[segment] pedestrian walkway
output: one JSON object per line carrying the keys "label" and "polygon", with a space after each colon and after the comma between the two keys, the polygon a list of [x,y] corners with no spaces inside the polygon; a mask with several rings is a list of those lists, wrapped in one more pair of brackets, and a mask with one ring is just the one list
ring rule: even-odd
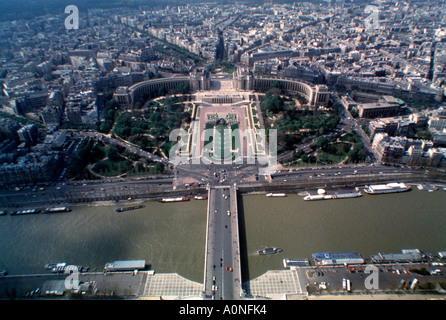
{"label": "pedestrian walkway", "polygon": [[255,297],[255,296],[260,297],[271,298],[276,295],[293,294],[302,294],[306,293],[302,289],[300,284],[299,277],[297,271],[289,270],[278,271],[274,270],[270,270],[257,278],[243,284],[247,295]]}
{"label": "pedestrian walkway", "polygon": [[150,297],[163,297],[186,298],[191,297],[196,298],[200,298],[203,290],[203,285],[199,283],[189,280],[175,273],[167,273],[163,274],[161,273],[159,274],[147,275],[143,296]]}

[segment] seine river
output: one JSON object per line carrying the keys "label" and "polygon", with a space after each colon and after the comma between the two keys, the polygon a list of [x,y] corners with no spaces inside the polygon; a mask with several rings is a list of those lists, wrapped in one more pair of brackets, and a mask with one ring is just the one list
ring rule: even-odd
{"label": "seine river", "polygon": [[[369,196],[352,199],[316,201],[303,201],[303,197],[295,194],[284,198],[269,198],[264,195],[251,195],[239,196],[241,226],[243,275],[245,280],[256,278],[268,270],[283,269],[282,258],[306,258],[311,260],[311,253],[325,251],[359,251],[365,259],[378,252],[387,253],[399,252],[403,249],[416,248],[430,253],[446,250],[446,192],[441,190],[431,193],[415,189],[406,193]],[[0,216],[0,269],[6,269],[10,274],[45,273],[44,264],[51,262],[65,262],[87,266],[102,271],[105,263],[116,260],[143,259],[157,272],[164,273],[174,272],[194,281],[203,283],[207,201],[192,200],[187,202],[165,204],[156,202],[146,202],[144,209],[118,213],[113,210],[118,206],[72,206],[72,212],[49,215]],[[284,249],[282,253],[269,256],[258,256],[255,251],[266,246],[278,246]]]}

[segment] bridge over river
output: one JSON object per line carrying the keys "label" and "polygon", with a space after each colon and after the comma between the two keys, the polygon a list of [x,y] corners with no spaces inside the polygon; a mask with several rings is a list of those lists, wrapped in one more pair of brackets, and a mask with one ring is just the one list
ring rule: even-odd
{"label": "bridge over river", "polygon": [[239,230],[237,203],[237,192],[235,186],[217,186],[208,188],[207,226],[206,239],[205,270],[204,273],[204,294],[205,298],[220,300],[235,300],[240,299],[243,295],[241,276]]}

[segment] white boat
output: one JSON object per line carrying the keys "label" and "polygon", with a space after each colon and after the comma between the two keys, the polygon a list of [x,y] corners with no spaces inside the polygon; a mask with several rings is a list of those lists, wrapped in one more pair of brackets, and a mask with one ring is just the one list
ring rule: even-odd
{"label": "white boat", "polygon": [[304,197],[305,202],[306,201],[323,200],[331,199],[331,196],[322,195],[318,194],[319,195],[308,195]]}
{"label": "white boat", "polygon": [[350,192],[337,194],[333,195],[334,199],[339,199],[352,198],[361,197],[362,195],[362,193],[358,191],[356,192]]}
{"label": "white boat", "polygon": [[59,268],[63,268],[68,264],[65,262],[60,262],[56,263],[49,263],[45,265],[45,268],[50,270],[51,269]]}
{"label": "white boat", "polygon": [[438,190],[438,188],[432,185],[427,183],[425,183],[417,185],[417,188],[420,190],[424,190],[429,192],[433,192],[437,190]]}
{"label": "white boat", "polygon": [[284,197],[288,196],[284,193],[269,193],[265,195],[268,197]]}
{"label": "white boat", "polygon": [[329,195],[325,194],[309,195],[305,196],[303,199],[306,201],[322,200],[339,199],[343,199],[360,197],[362,196],[361,192],[349,192],[345,193],[336,193]]}
{"label": "white boat", "polygon": [[58,207],[54,208],[47,208],[41,213],[53,213],[70,212],[71,210],[71,209],[67,207]]}
{"label": "white boat", "polygon": [[287,258],[283,259],[283,264],[284,268],[303,267],[311,265],[307,259],[290,259]]}
{"label": "white boat", "polygon": [[175,198],[164,198],[159,201],[160,202],[164,203],[173,202],[178,202],[187,201],[191,200],[187,197],[179,197]]}
{"label": "white boat", "polygon": [[391,193],[395,193],[408,191],[412,188],[411,187],[403,183],[390,183],[386,184],[376,185],[371,185],[365,188],[364,191],[368,194],[378,194]]}
{"label": "white boat", "polygon": [[34,209],[28,209],[26,210],[20,210],[16,212],[11,212],[11,215],[20,215],[31,214],[35,214],[40,213],[40,210]]}
{"label": "white boat", "polygon": [[283,251],[282,248],[276,247],[268,247],[257,251],[258,254],[261,255],[266,255],[279,253]]}

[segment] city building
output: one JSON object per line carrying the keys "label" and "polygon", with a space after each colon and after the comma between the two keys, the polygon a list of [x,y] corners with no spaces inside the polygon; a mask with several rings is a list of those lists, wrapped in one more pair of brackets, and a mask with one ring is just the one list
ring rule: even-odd
{"label": "city building", "polygon": [[236,72],[233,75],[233,87],[242,90],[266,91],[274,86],[272,85],[278,85],[281,89],[290,93],[300,94],[307,100],[308,104],[318,106],[327,106],[330,97],[330,93],[326,85],[317,85],[300,80],[287,78],[267,76],[255,76],[249,69],[243,68],[238,68]]}
{"label": "city building", "polygon": [[33,125],[27,125],[18,130],[17,133],[21,142],[26,144],[26,146],[32,146],[36,144],[37,143],[38,135],[38,130],[36,126],[32,124]]}
{"label": "city building", "polygon": [[370,118],[385,117],[389,117],[398,115],[402,113],[402,109],[400,104],[388,103],[376,102],[378,103],[358,104],[357,107],[360,118]]}
{"label": "city building", "polygon": [[18,157],[14,163],[4,163],[0,165],[0,181],[2,185],[9,185],[32,184],[51,181],[59,175],[63,163],[63,159],[57,151],[46,155],[38,153],[29,153],[24,156]]}
{"label": "city building", "polygon": [[399,136],[395,137],[391,137],[384,133],[379,133],[374,136],[372,146],[372,150],[377,158],[384,163],[403,164],[417,166],[431,166],[433,167],[446,166],[445,149],[434,148],[432,141],[415,139],[411,139]]}

